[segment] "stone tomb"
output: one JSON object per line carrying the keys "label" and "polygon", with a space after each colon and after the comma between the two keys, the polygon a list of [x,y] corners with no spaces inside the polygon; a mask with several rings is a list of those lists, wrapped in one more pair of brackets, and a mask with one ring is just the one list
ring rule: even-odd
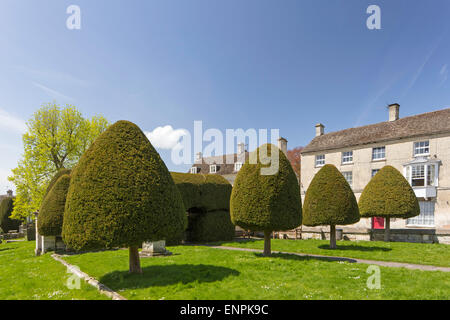
{"label": "stone tomb", "polygon": [[142,246],[142,251],[140,252],[140,256],[143,257],[164,256],[171,255],[172,253],[167,250],[166,249],[165,244],[165,240],[160,240],[162,241],[144,242]]}

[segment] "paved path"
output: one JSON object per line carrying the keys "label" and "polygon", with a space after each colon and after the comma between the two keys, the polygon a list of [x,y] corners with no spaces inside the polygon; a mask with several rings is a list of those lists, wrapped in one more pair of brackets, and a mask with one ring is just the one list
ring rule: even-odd
{"label": "paved path", "polygon": [[[405,268],[417,270],[430,271],[435,271],[450,272],[450,267],[442,267],[436,266],[415,264],[395,262],[384,261],[370,260],[354,258],[341,257],[320,255],[299,253],[287,252],[281,252],[275,251],[272,253],[278,253],[294,255],[304,257],[308,257],[312,258],[325,260],[330,261],[341,261],[353,263],[362,263],[366,264],[377,265],[385,267],[390,267]],[[253,252],[263,252],[263,250],[246,248],[231,247],[225,246],[218,246],[206,245],[206,246],[217,249],[230,250],[242,251]]]}

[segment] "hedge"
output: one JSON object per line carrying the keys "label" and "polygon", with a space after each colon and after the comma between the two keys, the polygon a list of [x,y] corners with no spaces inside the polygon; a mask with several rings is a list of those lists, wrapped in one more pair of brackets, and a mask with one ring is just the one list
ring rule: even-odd
{"label": "hedge", "polygon": [[229,210],[232,187],[230,183],[223,177],[219,175],[207,174],[195,174],[171,172],[172,177],[181,194],[185,208],[200,208],[207,211],[220,210]]}
{"label": "hedge", "polygon": [[369,217],[378,216],[376,217],[408,218],[416,216],[420,214],[420,209],[418,201],[413,189],[408,182],[398,170],[391,166],[385,166],[373,177],[364,189],[359,200],[359,206],[361,217]]}
{"label": "hedge", "polygon": [[67,193],[70,182],[70,177],[68,174],[64,174],[58,179],[44,199],[41,205],[38,218],[38,231],[40,235],[47,236],[60,236],[62,231],[64,212]]}
{"label": "hedge", "polygon": [[344,225],[356,223],[360,220],[358,207],[354,193],[344,177],[334,165],[327,164],[318,171],[311,182],[306,192],[303,209],[303,224],[307,226],[330,225]]}
{"label": "hedge", "polygon": [[229,211],[220,210],[218,211],[203,212],[196,215],[193,219],[189,219],[189,231],[187,234],[187,240],[194,242],[228,241],[233,239],[235,235],[235,227],[231,221]]}
{"label": "hedge", "polygon": [[[255,231],[266,231],[287,230],[295,228],[302,223],[302,211],[300,193],[298,181],[290,163],[282,151],[273,145],[265,144],[252,153],[238,173],[233,187],[230,204],[231,219],[233,223],[240,226],[245,229]],[[262,163],[267,163],[271,156],[271,147],[278,152],[279,161],[278,170],[275,174],[269,175],[265,175],[261,174],[261,169],[269,166]],[[261,148],[265,148],[267,156],[262,158],[259,153]],[[252,158],[256,158],[256,163],[252,164],[250,162]]]}
{"label": "hedge", "polygon": [[18,230],[20,225],[21,225],[21,221],[19,220],[11,219],[10,217],[13,210],[13,204],[14,198],[10,197],[5,197],[0,203],[0,228],[2,229],[4,233],[6,233],[11,230]]}
{"label": "hedge", "polygon": [[68,247],[77,250],[101,248],[124,247],[134,248],[140,246],[142,242],[162,240],[171,235],[180,233],[185,229],[187,222],[184,205],[179,192],[167,168],[159,155],[139,127],[128,121],[118,121],[99,136],[82,156],[72,173],[66,202],[62,234],[63,240]]}

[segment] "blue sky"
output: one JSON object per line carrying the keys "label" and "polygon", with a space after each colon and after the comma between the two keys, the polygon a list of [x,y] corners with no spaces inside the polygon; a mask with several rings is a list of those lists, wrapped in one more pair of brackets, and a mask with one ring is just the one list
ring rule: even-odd
{"label": "blue sky", "polygon": [[[307,144],[314,136],[314,124],[324,122],[326,132],[388,120],[386,104],[397,102],[401,104],[401,117],[449,107],[450,97],[448,74],[450,59],[450,2],[443,0],[426,1],[298,0],[271,1],[261,0],[161,0],[157,1],[81,0],[1,0],[0,6],[0,193],[12,186],[5,180],[11,168],[15,167],[22,151],[21,135],[24,129],[24,123],[41,104],[55,100],[60,104],[72,103],[86,116],[102,114],[112,122],[123,119],[133,121],[145,131],[168,125],[193,131],[193,120],[202,120],[204,129],[275,128],[289,141],[288,148]],[[67,8],[71,3],[81,7],[81,30],[66,29]],[[376,3],[381,9],[381,30],[370,30],[366,27],[367,7]],[[170,150],[158,149],[170,170],[185,171],[189,165],[177,166],[171,163]]]}

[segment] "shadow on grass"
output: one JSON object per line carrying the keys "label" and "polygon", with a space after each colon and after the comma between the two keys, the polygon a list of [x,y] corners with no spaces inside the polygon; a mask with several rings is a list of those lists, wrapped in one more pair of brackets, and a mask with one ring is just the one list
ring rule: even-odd
{"label": "shadow on grass", "polygon": [[[316,260],[328,262],[334,262],[338,261],[351,263],[355,263],[357,262],[355,259],[339,257],[327,257],[311,256],[307,255],[303,256],[295,254],[281,253],[272,253],[270,257],[271,258],[279,258],[288,260],[305,261]],[[255,253],[255,255],[259,257],[264,258],[264,256],[260,253]]]}
{"label": "shadow on grass", "polygon": [[200,244],[204,244],[214,246],[219,246],[235,242],[240,243],[244,243],[263,242],[264,240],[265,239],[253,238],[236,238],[230,241],[218,241],[214,242],[198,243]]}
{"label": "shadow on grass", "polygon": [[338,245],[337,244],[336,249],[330,249],[330,247],[328,244],[324,244],[317,247],[320,249],[324,249],[332,251],[332,250],[353,251],[364,251],[368,252],[381,251],[387,252],[393,250],[390,248],[380,247],[368,246],[350,245],[342,246]]}
{"label": "shadow on grass", "polygon": [[117,271],[104,275],[99,281],[114,290],[129,289],[135,289],[159,286],[166,286],[176,284],[187,284],[196,281],[200,283],[205,282],[212,282],[219,281],[230,276],[237,276],[241,273],[236,270],[224,267],[209,265],[202,265],[181,264],[179,265],[161,265],[149,266],[142,268],[143,275],[133,274],[129,274],[128,271]]}
{"label": "shadow on grass", "polygon": [[13,250],[17,248],[0,248],[0,252],[2,251]]}

